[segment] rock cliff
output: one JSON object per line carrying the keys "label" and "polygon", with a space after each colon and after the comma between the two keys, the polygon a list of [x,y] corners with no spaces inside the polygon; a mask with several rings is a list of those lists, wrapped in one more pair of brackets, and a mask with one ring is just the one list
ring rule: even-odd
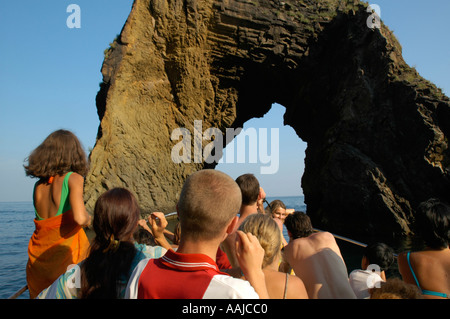
{"label": "rock cliff", "polygon": [[[308,144],[302,185],[309,214],[315,226],[363,240],[373,237],[383,238],[410,233],[415,209],[418,203],[433,196],[448,199],[450,192],[450,153],[448,143],[450,132],[450,101],[436,86],[424,79],[403,60],[400,45],[391,31],[382,22],[380,28],[368,28],[368,5],[356,0],[297,1],[256,0],[136,0],[120,34],[105,53],[105,60],[102,68],[103,80],[97,96],[97,109],[101,121],[95,147],[90,155],[91,167],[85,186],[87,209],[91,211],[98,196],[110,187],[121,186],[132,190],[138,198],[144,212],[158,210],[166,212],[174,211],[177,198],[184,180],[191,173],[205,167],[214,167],[193,155],[188,163],[174,163],[171,156],[174,146],[180,141],[171,134],[178,128],[185,128],[195,136],[194,120],[201,120],[203,129],[214,127],[225,133],[226,128],[238,128],[251,118],[263,116],[276,101],[286,107],[284,123],[293,127],[300,138]],[[191,144],[195,151],[196,140],[192,135]],[[211,142],[203,139],[202,146]]]}

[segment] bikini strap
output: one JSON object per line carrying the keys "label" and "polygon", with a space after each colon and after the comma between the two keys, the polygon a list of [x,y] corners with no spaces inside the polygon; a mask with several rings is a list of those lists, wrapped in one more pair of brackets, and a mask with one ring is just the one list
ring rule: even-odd
{"label": "bikini strap", "polygon": [[407,261],[411,272],[417,285],[420,290],[422,290],[420,286],[417,278],[412,268],[410,260],[410,252],[411,254],[410,250],[407,254]]}
{"label": "bikini strap", "polygon": [[287,291],[288,283],[289,274],[287,272],[286,275],[285,286],[283,299],[286,299],[287,295]]}
{"label": "bikini strap", "polygon": [[422,294],[426,295],[439,296],[437,297],[449,298],[450,300],[450,295],[443,293],[427,290],[422,290],[420,286],[417,278],[412,268],[410,261],[410,252],[408,252],[407,255],[407,259],[409,267],[418,287],[422,292]]}

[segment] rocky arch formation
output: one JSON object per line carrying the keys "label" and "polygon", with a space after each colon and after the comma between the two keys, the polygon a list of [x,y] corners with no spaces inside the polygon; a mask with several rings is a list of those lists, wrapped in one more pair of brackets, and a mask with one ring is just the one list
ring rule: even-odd
{"label": "rocky arch formation", "polygon": [[172,163],[171,148],[178,142],[171,139],[172,130],[181,127],[193,131],[194,120],[202,120],[203,128],[214,127],[221,129],[241,127],[250,118],[263,116],[275,101],[286,107],[285,124],[293,127],[300,138],[308,143],[302,185],[309,214],[315,226],[363,240],[372,237],[386,238],[410,233],[416,204],[430,197],[450,198],[450,152],[448,146],[450,131],[450,102],[440,89],[422,77],[403,60],[400,44],[386,25],[372,29],[367,26],[367,4],[354,0],[301,1],[243,0],[135,0],[130,14],[120,34],[106,52],[102,69],[103,81],[97,96],[97,108],[101,122],[95,147],[90,155],[91,167],[85,186],[87,209],[92,212],[96,198],[107,189],[117,186],[127,187],[136,194],[144,211],[173,211],[184,179],[194,171],[209,166],[205,163]]}

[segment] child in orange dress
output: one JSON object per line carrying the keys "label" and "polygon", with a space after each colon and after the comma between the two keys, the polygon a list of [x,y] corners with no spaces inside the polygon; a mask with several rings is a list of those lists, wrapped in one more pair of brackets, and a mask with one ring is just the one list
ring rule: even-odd
{"label": "child in orange dress", "polygon": [[39,178],[34,187],[33,196],[33,201],[35,209],[35,230],[31,237],[28,248],[28,262],[26,267],[27,281],[30,297],[34,298],[44,289],[53,283],[60,275],[64,273],[69,265],[79,263],[87,256],[89,241],[82,227],[90,224],[90,217],[84,205],[83,194],[84,177],[89,169],[86,155],[78,139],[71,131],[59,130],[50,134],[28,157],[28,165],[24,165],[27,176]]}

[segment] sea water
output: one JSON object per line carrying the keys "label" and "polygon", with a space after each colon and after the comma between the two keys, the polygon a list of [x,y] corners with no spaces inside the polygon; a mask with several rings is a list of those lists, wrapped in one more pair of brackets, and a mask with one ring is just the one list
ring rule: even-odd
{"label": "sea water", "polygon": [[[0,298],[7,298],[26,285],[26,267],[28,256],[27,251],[29,239],[34,231],[34,210],[32,202],[0,202]],[[22,299],[29,298],[29,293],[27,291],[18,298]]]}

